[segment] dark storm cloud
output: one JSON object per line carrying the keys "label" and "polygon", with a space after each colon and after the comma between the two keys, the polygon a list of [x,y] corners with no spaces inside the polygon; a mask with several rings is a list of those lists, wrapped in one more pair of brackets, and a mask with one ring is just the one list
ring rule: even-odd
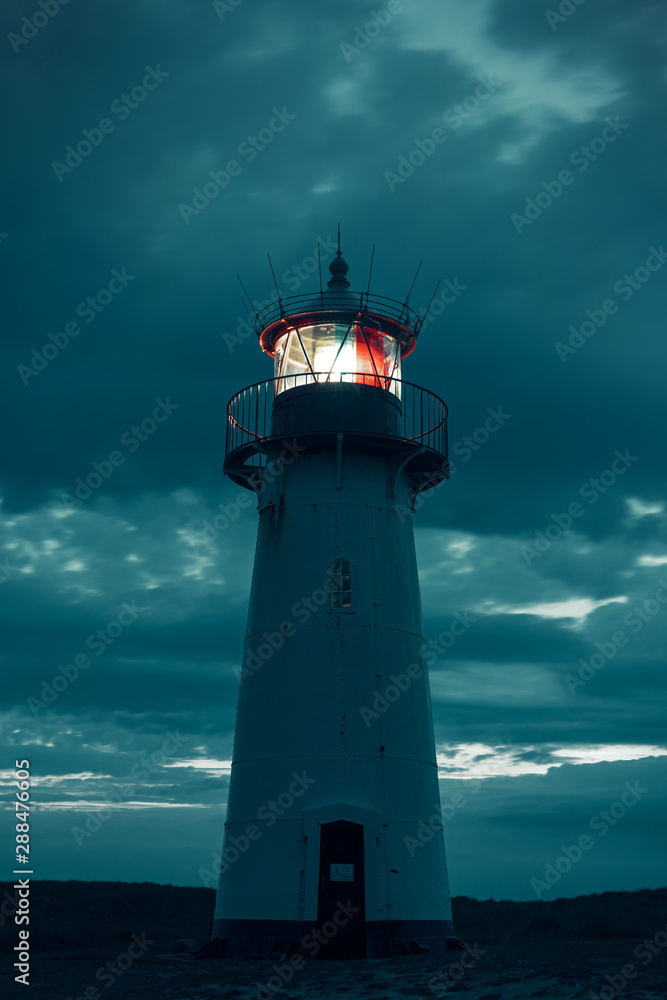
{"label": "dark storm cloud", "polygon": [[[444,826],[451,858],[448,866],[454,892],[464,891],[481,898],[539,898],[530,880],[544,881],[545,866],[553,863],[584,834],[591,838],[592,847],[550,888],[542,892],[541,899],[576,896],[584,885],[590,893],[647,886],[663,876],[659,830],[665,814],[664,778],[665,762],[663,758],[646,758],[640,761],[554,767],[544,776],[486,779],[477,793],[467,795],[467,804]],[[632,805],[609,811],[627,790],[627,783],[638,791]],[[454,783],[443,782],[443,801],[447,800]]]}
{"label": "dark storm cloud", "polygon": [[[239,266],[257,298],[271,293],[269,275],[256,253],[257,225],[247,213],[259,201],[279,274],[309,253],[315,237],[329,235],[334,223],[320,214],[321,195],[310,194],[314,209],[304,218],[303,182],[334,176],[334,194],[345,190],[355,215],[354,200],[370,199],[381,281],[383,245],[397,252],[391,229],[402,215],[413,218],[421,241],[383,270],[390,284],[406,282],[418,253],[431,258],[431,278],[460,275],[469,290],[456,305],[459,336],[439,335],[446,322],[436,319],[409,375],[418,381],[428,352],[451,375],[435,386],[450,399],[453,438],[473,431],[490,406],[502,404],[517,412],[506,444],[463,470],[472,490],[502,467],[511,473],[511,495],[501,493],[505,518],[520,524],[527,511],[517,501],[526,472],[525,456],[544,449],[534,432],[535,393],[549,386],[555,400],[543,417],[558,414],[559,434],[536,421],[541,435],[550,434],[551,450],[545,473],[566,459],[569,430],[589,424],[593,400],[563,412],[560,369],[544,304],[555,297],[555,285],[581,274],[586,230],[598,245],[602,225],[618,226],[604,207],[619,197],[617,176],[601,163],[536,224],[537,244],[530,231],[517,238],[508,216],[559,163],[561,157],[592,136],[593,115],[576,124],[551,111],[551,129],[523,164],[490,167],[502,145],[526,137],[527,123],[507,95],[513,81],[503,79],[498,90],[466,128],[451,132],[448,143],[392,196],[381,175],[455,104],[473,92],[478,77],[458,59],[397,45],[399,21],[348,66],[333,39],[354,27],[361,8],[339,9],[336,32],[317,18],[319,44],[307,47],[316,15],[305,9],[279,18],[267,8],[251,23],[242,7],[222,24],[212,10],[173,14],[180,34],[202,48],[197,66],[185,59],[171,16],[158,23],[151,44],[171,74],[62,185],[49,176],[52,153],[29,157],[38,175],[50,205],[61,206],[63,228],[86,237],[86,266],[75,269],[47,276],[34,343],[17,345],[17,361],[41,345],[47,331],[74,318],[76,305],[103,285],[112,268],[127,266],[135,281],[41,375],[14,386],[25,427],[17,458],[23,462],[28,441],[41,443],[33,474],[42,484],[49,475],[63,488],[116,447],[124,431],[148,414],[156,396],[170,393],[182,408],[108,484],[113,493],[183,482],[183,464],[167,460],[182,443],[189,449],[191,472],[209,489],[214,483],[206,467],[215,442],[215,400],[261,373],[261,364],[251,340],[229,358],[218,338],[221,328],[235,329],[238,297],[232,272]],[[226,161],[225,142],[242,142],[262,101],[269,115],[277,98],[271,68],[297,49],[302,73],[278,76],[283,103],[298,109],[297,120],[235,180],[246,197],[215,201],[185,228],[176,205]],[[69,82],[77,97],[49,128],[74,137],[132,83],[128,70],[146,39],[138,36],[124,45],[121,65],[92,43],[75,52],[83,68],[95,66],[91,86],[83,92],[72,69]],[[48,36],[32,41],[10,66],[21,79],[30,59],[33,94],[63,52],[61,34],[46,55],[38,47]],[[516,308],[509,317],[513,336],[504,334],[502,299],[516,282],[535,304],[521,316],[532,328],[518,338]],[[457,356],[472,347],[489,362],[503,361],[503,384],[486,384],[494,363],[458,373]],[[363,280],[371,237],[352,231],[350,253],[358,283]],[[633,437],[626,427],[616,429],[605,413],[609,448],[600,440],[601,460]],[[206,409],[198,401],[203,373],[228,373],[227,388],[210,387]],[[278,223],[280,205],[265,198],[274,189],[281,190],[283,215],[297,213],[297,231]],[[48,427],[33,424],[37,389],[52,413]],[[107,10],[103,27],[106,39],[123,35],[116,11]],[[445,240],[428,215],[434,205],[442,205],[450,238]],[[476,383],[466,406],[456,395],[458,385]],[[581,479],[598,471],[586,448]],[[635,157],[641,137],[633,122],[633,140],[624,163]],[[43,31],[62,31],[68,11]],[[594,187],[600,212],[591,217],[590,189]],[[299,76],[314,77],[315,87],[304,90]],[[132,150],[132,171],[118,173]],[[307,234],[310,217],[326,223]],[[566,259],[558,260],[557,244],[567,247]],[[61,405],[66,385],[72,408]],[[587,295],[595,288],[588,266]],[[234,232],[234,251],[230,259],[229,232]],[[576,230],[578,247],[566,246]],[[204,12],[214,17],[204,32]],[[203,96],[221,94],[218,105]],[[111,387],[123,385],[122,401]],[[67,302],[62,294],[78,282]],[[550,253],[548,273],[541,255]],[[468,317],[476,329],[469,340]],[[221,100],[233,89],[235,101]],[[103,228],[104,242],[93,238]]]}

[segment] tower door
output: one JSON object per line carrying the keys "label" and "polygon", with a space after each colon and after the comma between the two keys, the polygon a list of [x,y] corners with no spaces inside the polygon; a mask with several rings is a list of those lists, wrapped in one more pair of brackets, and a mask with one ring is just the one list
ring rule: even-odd
{"label": "tower door", "polygon": [[362,958],[366,956],[365,925],[364,859],[363,826],[345,820],[321,825],[318,906],[318,927],[327,944],[322,944],[317,957],[337,959]]}

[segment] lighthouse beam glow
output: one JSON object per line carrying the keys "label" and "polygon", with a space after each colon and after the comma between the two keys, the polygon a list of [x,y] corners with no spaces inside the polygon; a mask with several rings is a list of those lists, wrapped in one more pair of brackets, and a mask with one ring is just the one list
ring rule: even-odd
{"label": "lighthouse beam glow", "polygon": [[364,326],[368,321],[361,318],[352,324],[332,323],[297,327],[283,334],[275,345],[275,359],[276,393],[312,381],[343,381],[366,384],[374,384],[398,394],[398,385],[389,381],[393,378],[400,380],[400,352],[397,340],[379,330]]}

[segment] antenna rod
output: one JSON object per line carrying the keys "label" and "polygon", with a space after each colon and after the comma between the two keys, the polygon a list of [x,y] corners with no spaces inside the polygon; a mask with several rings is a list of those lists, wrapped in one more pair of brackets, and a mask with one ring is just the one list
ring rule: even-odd
{"label": "antenna rod", "polygon": [[241,297],[242,301],[243,304],[249,320],[252,321],[252,318],[245,299],[242,295]]}
{"label": "antenna rod", "polygon": [[340,247],[341,242],[340,235],[340,223],[338,223],[338,253],[340,256],[341,250],[341,245]]}
{"label": "antenna rod", "polygon": [[278,303],[280,307],[281,316],[284,316],[284,312],[282,304],[282,301],[274,270],[269,253],[267,251],[267,256],[274,282],[275,287],[278,294]]}
{"label": "antenna rod", "polygon": [[366,295],[367,301],[369,295],[373,265],[375,248],[375,244],[373,244],[371,258],[370,262],[368,282]]}
{"label": "antenna rod", "polygon": [[274,270],[269,253],[267,251],[267,257],[269,262],[270,268],[274,282],[275,287],[278,294],[278,301],[281,302],[280,291],[277,282]]}
{"label": "antenna rod", "polygon": [[423,262],[422,259],[419,264],[411,285],[405,300],[406,307],[408,305],[410,296],[414,287],[415,283]]}
{"label": "antenna rod", "polygon": [[426,311],[423,316],[419,322],[419,331],[421,329],[430,309],[433,300],[441,282],[439,281],[436,285],[430,300],[429,301]]}
{"label": "antenna rod", "polygon": [[237,278],[255,314],[255,318],[258,319],[259,315],[255,307],[253,302],[248,293],[241,279],[239,274],[237,272]]}

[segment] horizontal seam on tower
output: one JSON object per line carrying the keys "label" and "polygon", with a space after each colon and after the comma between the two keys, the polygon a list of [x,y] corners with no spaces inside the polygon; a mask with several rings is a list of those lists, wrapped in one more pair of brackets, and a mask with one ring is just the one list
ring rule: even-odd
{"label": "horizontal seam on tower", "polygon": [[[261,824],[267,825],[265,820],[259,820],[257,816],[247,819],[229,820],[224,824],[225,828],[236,825]],[[269,828],[275,824],[273,823],[288,822],[292,822],[301,823],[303,818],[300,814],[297,816],[288,818],[276,817],[274,815],[274,821],[270,824],[268,824]]]}
{"label": "horizontal seam on tower", "polygon": [[[411,823],[427,822],[420,816],[405,818],[384,817],[380,816],[378,820],[379,823]],[[266,824],[266,820],[258,820],[257,815],[251,818],[230,820],[224,823],[225,828],[236,825],[261,824]],[[274,823],[287,822],[295,822],[300,823],[302,820],[302,816],[286,818],[280,817],[275,817],[271,827]],[[428,822],[428,826],[434,829],[440,829],[444,831],[444,824]],[[337,802],[336,805],[346,805],[346,803]]]}
{"label": "horizontal seam on tower", "polygon": [[438,763],[434,761],[388,754],[385,752],[381,754],[335,754],[302,752],[304,753],[265,755],[248,758],[242,758],[232,761],[232,767],[240,763],[264,761],[269,760],[280,760],[295,759],[306,760],[314,758],[339,759],[377,759],[409,762],[438,767]]}
{"label": "horizontal seam on tower", "polygon": [[[342,628],[349,629],[367,629],[398,632],[424,640],[423,634],[409,630],[387,625],[376,625],[369,623],[359,623],[344,621],[340,622],[330,622],[295,625],[295,629],[321,628],[336,629]],[[268,625],[260,631],[246,634],[246,639],[261,635],[270,629],[279,629],[282,622],[277,625]],[[291,636],[286,639],[292,638]]]}
{"label": "horizontal seam on tower", "polygon": [[[342,509],[355,508],[372,509],[394,513],[394,508],[391,506],[373,505],[362,503],[332,503],[325,501],[312,501],[311,503],[303,504],[286,504],[282,506],[281,511],[309,508],[315,506],[320,506],[335,509],[344,508]],[[272,508],[267,505],[267,507],[259,509],[261,513]]]}

